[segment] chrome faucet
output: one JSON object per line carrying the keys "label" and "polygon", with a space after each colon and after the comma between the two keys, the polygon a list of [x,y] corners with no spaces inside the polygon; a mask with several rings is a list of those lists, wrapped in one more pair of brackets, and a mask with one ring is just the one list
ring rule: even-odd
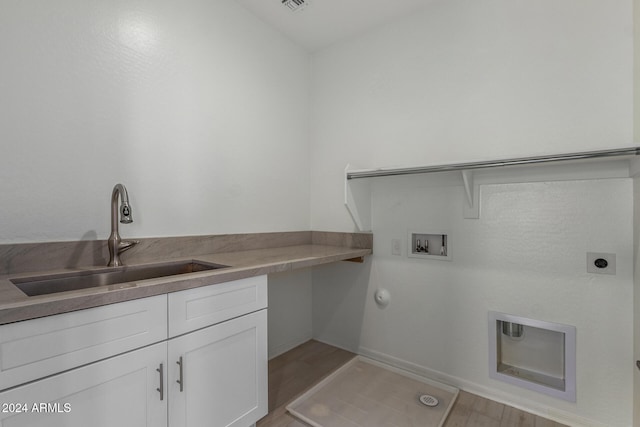
{"label": "chrome faucet", "polygon": [[129,204],[127,189],[121,184],[117,184],[113,190],[111,200],[111,233],[108,239],[108,246],[110,257],[108,266],[121,266],[120,253],[124,252],[140,242],[138,241],[123,241],[119,235],[118,224],[118,196],[121,200],[120,211],[120,223],[127,224],[133,222],[131,214],[131,208]]}

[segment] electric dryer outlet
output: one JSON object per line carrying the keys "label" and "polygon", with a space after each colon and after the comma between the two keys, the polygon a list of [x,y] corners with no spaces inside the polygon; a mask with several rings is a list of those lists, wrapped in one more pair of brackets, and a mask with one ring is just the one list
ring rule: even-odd
{"label": "electric dryer outlet", "polygon": [[616,254],[612,253],[605,253],[587,252],[587,272],[590,273],[616,275]]}

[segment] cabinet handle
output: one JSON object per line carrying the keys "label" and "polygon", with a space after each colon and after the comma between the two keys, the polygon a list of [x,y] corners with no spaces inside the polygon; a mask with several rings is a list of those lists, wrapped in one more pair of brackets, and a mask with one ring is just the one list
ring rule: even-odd
{"label": "cabinet handle", "polygon": [[180,360],[176,362],[179,366],[179,380],[175,381],[180,385],[180,392],[183,392],[184,385],[183,374],[183,358],[182,356],[178,359]]}
{"label": "cabinet handle", "polygon": [[160,383],[159,388],[155,389],[160,393],[160,400],[162,401],[164,397],[164,393],[163,376],[163,364],[161,363],[158,369],[155,370],[158,372],[159,372],[160,379]]}

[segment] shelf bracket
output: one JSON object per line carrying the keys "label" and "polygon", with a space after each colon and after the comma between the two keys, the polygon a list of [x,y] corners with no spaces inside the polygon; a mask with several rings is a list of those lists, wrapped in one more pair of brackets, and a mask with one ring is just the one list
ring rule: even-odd
{"label": "shelf bracket", "polygon": [[463,203],[463,214],[465,219],[479,219],[480,215],[480,208],[479,185],[475,182],[473,170],[462,170],[462,175],[466,197]]}
{"label": "shelf bracket", "polygon": [[345,168],[344,181],[344,203],[359,232],[364,232],[371,231],[371,189],[369,180],[352,180],[348,179],[348,171],[350,166],[348,163]]}

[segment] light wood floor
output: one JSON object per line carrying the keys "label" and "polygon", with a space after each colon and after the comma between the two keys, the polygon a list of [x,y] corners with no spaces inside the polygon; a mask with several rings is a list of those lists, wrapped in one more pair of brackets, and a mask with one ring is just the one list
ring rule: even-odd
{"label": "light wood floor", "polygon": [[[298,421],[288,414],[285,407],[288,403],[355,356],[355,354],[315,341],[311,340],[269,361],[269,414],[257,423],[257,427],[307,427],[307,425]],[[564,427],[566,426],[481,397],[461,390],[458,398],[443,427]]]}

